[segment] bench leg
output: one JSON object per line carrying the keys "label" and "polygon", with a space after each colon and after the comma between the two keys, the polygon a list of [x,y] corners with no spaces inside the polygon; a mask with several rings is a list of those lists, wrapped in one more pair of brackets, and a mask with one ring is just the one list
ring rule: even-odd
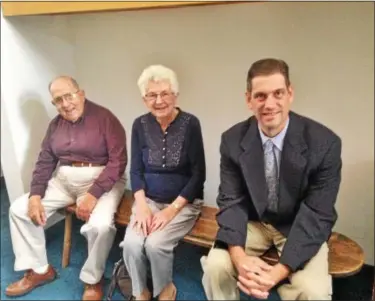
{"label": "bench leg", "polygon": [[64,242],[63,247],[62,266],[64,268],[69,265],[71,248],[71,244],[72,224],[72,218],[73,214],[71,213],[66,213],[65,222]]}

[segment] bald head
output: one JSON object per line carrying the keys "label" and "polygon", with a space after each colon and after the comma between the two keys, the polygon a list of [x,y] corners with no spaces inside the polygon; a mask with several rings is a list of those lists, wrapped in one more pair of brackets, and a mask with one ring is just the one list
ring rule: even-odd
{"label": "bald head", "polygon": [[79,90],[80,90],[79,86],[77,82],[73,77],[64,75],[61,75],[55,78],[49,83],[48,88],[51,93],[51,90],[56,83],[59,83],[64,82],[70,84],[74,89]]}
{"label": "bald head", "polygon": [[52,102],[55,106],[62,117],[70,121],[74,122],[82,116],[84,108],[85,96],[84,91],[80,89],[78,84],[76,80],[69,76],[58,76],[50,82],[49,86],[49,90],[52,97]]}

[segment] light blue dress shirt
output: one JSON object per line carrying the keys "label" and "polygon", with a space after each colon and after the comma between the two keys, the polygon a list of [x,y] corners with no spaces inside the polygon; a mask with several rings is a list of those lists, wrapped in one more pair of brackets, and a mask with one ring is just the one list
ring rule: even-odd
{"label": "light blue dress shirt", "polygon": [[258,122],[258,127],[262,143],[263,149],[266,142],[266,141],[271,140],[276,147],[274,149],[278,167],[278,171],[280,169],[281,155],[283,147],[285,136],[289,125],[289,121],[290,119],[288,118],[286,125],[282,131],[277,135],[276,136],[271,138],[266,136],[262,131]]}

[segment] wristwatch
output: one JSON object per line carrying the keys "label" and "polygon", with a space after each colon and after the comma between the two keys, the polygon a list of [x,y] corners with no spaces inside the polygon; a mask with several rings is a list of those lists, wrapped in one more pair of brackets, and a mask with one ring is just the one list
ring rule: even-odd
{"label": "wristwatch", "polygon": [[181,208],[180,204],[176,203],[174,203],[174,202],[170,204],[177,210],[179,210]]}

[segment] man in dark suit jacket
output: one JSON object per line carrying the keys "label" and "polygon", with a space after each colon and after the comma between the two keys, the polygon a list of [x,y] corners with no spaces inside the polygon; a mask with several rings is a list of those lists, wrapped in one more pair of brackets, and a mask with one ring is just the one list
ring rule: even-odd
{"label": "man in dark suit jacket", "polygon": [[[335,204],[341,180],[341,139],[326,127],[319,123],[290,111],[294,93],[290,83],[288,66],[284,61],[275,59],[264,59],[254,63],[248,72],[246,97],[249,108],[253,111],[254,116],[233,126],[222,135],[220,149],[221,156],[219,193],[217,201],[220,210],[217,216],[219,229],[215,243],[208,256],[201,259],[204,272],[202,281],[208,300],[228,300],[239,299],[239,289],[245,293],[259,299],[266,299],[271,288],[283,281],[277,290],[282,300],[330,300],[332,294],[331,279],[328,268],[328,249],[327,242],[337,218]],[[279,250],[280,262],[274,266],[270,266],[259,257],[273,245]]]}

